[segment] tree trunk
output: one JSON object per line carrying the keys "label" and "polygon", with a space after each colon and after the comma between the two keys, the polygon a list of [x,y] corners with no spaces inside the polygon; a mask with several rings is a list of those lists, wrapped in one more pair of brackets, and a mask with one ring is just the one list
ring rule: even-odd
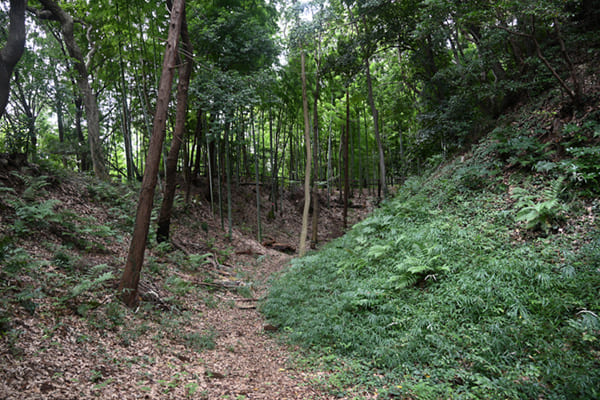
{"label": "tree trunk", "polygon": [[259,167],[258,152],[257,148],[258,144],[256,137],[255,127],[254,120],[253,109],[251,109],[250,121],[251,125],[251,132],[253,143],[255,159],[255,183],[256,197],[257,219],[257,239],[260,243],[262,240],[261,214],[260,188],[259,173]]}
{"label": "tree trunk", "polygon": [[365,58],[366,77],[368,92],[368,99],[372,114],[374,125],[374,133],[376,140],[378,149],[379,157],[380,181],[380,185],[383,191],[383,196],[384,198],[388,197],[388,190],[386,180],[386,171],[384,154],[382,142],[379,129],[378,112],[376,108],[373,95],[372,82],[370,71],[370,63],[368,58]]}
{"label": "tree trunk", "polygon": [[10,23],[8,31],[8,35],[6,44],[0,51],[0,118],[3,114],[8,102],[10,87],[10,81],[13,70],[15,66],[20,59],[23,53],[26,39],[25,20],[25,12],[27,5],[27,0],[11,0],[9,13]]}
{"label": "tree trunk", "polygon": [[304,135],[306,150],[305,178],[304,187],[304,206],[302,224],[299,251],[299,255],[302,256],[306,253],[306,239],[308,228],[308,222],[310,203],[310,190],[312,154],[310,140],[310,124],[308,110],[305,63],[305,54],[303,48],[301,51],[301,68],[302,90],[303,111],[304,123]]}
{"label": "tree trunk", "polygon": [[131,128],[127,96],[127,92],[124,69],[121,51],[121,43],[119,46],[119,57],[121,93],[122,117],[122,122],[123,140],[125,149],[125,153],[127,174],[127,179],[130,183],[137,175],[134,171],[135,165],[133,161],[133,149],[131,137]]}
{"label": "tree trunk", "polygon": [[25,10],[27,7],[27,0],[11,0],[9,14],[10,20],[10,24],[8,28],[8,37],[5,45],[0,52],[0,117],[1,117],[8,103],[8,95],[10,91],[10,78],[15,67],[21,58],[25,49]]}
{"label": "tree trunk", "polygon": [[149,227],[153,200],[156,185],[162,146],[164,139],[167,114],[171,88],[176,60],[178,44],[185,4],[185,0],[175,0],[172,8],[168,34],[158,94],[152,134],[139,199],[134,230],[124,271],[118,289],[122,299],[127,306],[134,307],[138,302],[138,287],[140,274],[144,259],[144,254]]}
{"label": "tree trunk", "polygon": [[184,55],[184,59],[183,63],[179,68],[179,78],[176,101],[177,105],[175,126],[173,134],[173,138],[167,158],[165,173],[165,184],[163,200],[161,206],[158,222],[157,233],[157,241],[160,243],[169,239],[170,227],[171,218],[177,183],[177,164],[180,148],[183,140],[184,134],[187,111],[188,90],[193,66],[193,61],[192,57],[193,51],[191,42],[188,34],[185,13],[185,9],[181,25],[181,35],[184,48],[182,51]]}
{"label": "tree trunk", "polygon": [[346,92],[346,124],[344,133],[343,146],[343,157],[344,179],[343,207],[343,224],[344,228],[347,228],[347,215],[348,209],[349,187],[349,144],[350,122],[349,92],[349,87],[347,87]]}
{"label": "tree trunk", "polygon": [[[57,75],[55,70],[53,70],[53,82],[55,86],[55,110],[57,117],[57,124],[59,136],[59,143],[63,146],[65,139],[65,133],[64,120],[63,107],[62,94]],[[67,169],[67,158],[65,152],[62,153],[62,159],[63,167]]]}
{"label": "tree trunk", "polygon": [[225,162],[226,184],[227,198],[227,210],[228,230],[228,234],[227,236],[229,240],[233,240],[233,232],[232,199],[232,173],[231,158],[230,151],[231,153],[230,134],[230,123],[228,120],[225,124],[225,140],[224,144]]}
{"label": "tree trunk", "polygon": [[[329,127],[328,137],[327,158],[327,170],[326,174],[327,190],[327,208],[330,209],[331,193],[332,168],[332,143],[333,119],[333,115],[330,120]],[[332,104],[335,106],[334,102],[332,100]],[[332,97],[333,99],[333,94]]]}
{"label": "tree trunk", "polygon": [[88,139],[94,172],[96,176],[101,179],[106,179],[108,178],[100,136],[99,108],[94,94],[88,80],[88,69],[81,51],[75,40],[74,33],[74,19],[62,9],[56,1],[52,0],[40,0],[40,3],[47,9],[38,14],[42,18],[47,18],[50,16],[45,11],[49,11],[54,19],[58,20],[61,24],[63,38],[70,57],[74,59],[73,67],[77,75],[77,84],[82,94],[88,123]]}
{"label": "tree trunk", "polygon": [[318,231],[319,207],[318,190],[319,170],[319,130],[318,107],[318,102],[320,94],[320,52],[317,57],[316,70],[316,78],[313,108],[313,163],[314,161],[312,188],[312,202],[313,208],[311,234],[311,248],[315,248],[318,242]]}

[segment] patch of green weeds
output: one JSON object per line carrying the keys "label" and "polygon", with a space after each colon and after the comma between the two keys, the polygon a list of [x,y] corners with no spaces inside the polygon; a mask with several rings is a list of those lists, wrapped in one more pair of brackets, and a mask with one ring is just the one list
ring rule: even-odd
{"label": "patch of green weeds", "polygon": [[139,323],[141,324],[135,325],[132,329],[124,325],[124,329],[119,332],[119,337],[123,346],[128,347],[135,342],[141,337],[145,336],[152,329],[150,325],[145,322]]}
{"label": "patch of green weeds", "polygon": [[206,306],[213,309],[217,308],[219,304],[219,300],[214,295],[210,294],[207,294],[202,298]]}
{"label": "patch of green weeds", "polygon": [[564,188],[562,179],[558,179],[550,186],[542,190],[542,196],[530,194],[528,190],[521,188],[514,188],[512,196],[516,201],[515,207],[518,209],[515,220],[525,222],[526,229],[535,230],[540,230],[547,235],[552,230],[558,229],[558,223],[562,220],[567,209],[560,199],[560,195]]}
{"label": "patch of green weeds", "polygon": [[216,346],[216,339],[219,333],[214,329],[210,329],[203,332],[189,332],[182,335],[182,338],[186,346],[192,350],[199,353],[205,350],[213,350]]}
{"label": "patch of green weeds", "polygon": [[157,258],[153,256],[148,256],[147,259],[147,264],[146,269],[147,273],[151,274],[152,276],[161,277],[163,276],[165,267],[164,264],[158,262]]}
{"label": "patch of green weeds", "polygon": [[170,275],[165,281],[164,286],[168,291],[178,296],[184,296],[188,294],[193,291],[195,287],[192,282],[186,280],[176,275]]}
{"label": "patch of green weeds", "polygon": [[252,285],[248,284],[247,284],[236,287],[236,293],[242,297],[249,299],[254,297],[254,294],[252,290]]}
{"label": "patch of green weeds", "polygon": [[198,391],[200,387],[198,383],[196,382],[190,382],[185,385],[185,396],[188,398],[196,398],[196,396],[195,396]]}
{"label": "patch of green weeds", "polygon": [[213,257],[212,253],[205,253],[203,254],[190,254],[187,260],[182,264],[189,270],[196,271],[202,266],[209,263],[209,258]]}

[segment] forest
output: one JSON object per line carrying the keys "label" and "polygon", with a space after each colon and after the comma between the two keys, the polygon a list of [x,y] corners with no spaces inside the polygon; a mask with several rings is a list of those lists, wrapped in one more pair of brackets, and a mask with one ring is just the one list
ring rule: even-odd
{"label": "forest", "polygon": [[0,398],[20,398],[375,399],[592,399],[600,397],[600,235],[598,230],[600,157],[600,0],[341,0],[165,0],[1,0],[0,15]]}

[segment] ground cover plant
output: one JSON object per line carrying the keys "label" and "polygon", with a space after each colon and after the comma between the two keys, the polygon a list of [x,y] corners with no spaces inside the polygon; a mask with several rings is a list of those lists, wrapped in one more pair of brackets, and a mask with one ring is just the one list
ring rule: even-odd
{"label": "ground cover plant", "polygon": [[[360,383],[369,393],[378,393],[380,398],[545,399],[598,398],[600,383],[600,299],[600,234],[593,220],[598,211],[598,201],[572,199],[561,206],[572,221],[591,221],[583,230],[565,222],[554,230],[549,226],[540,227],[523,219],[523,206],[509,195],[516,189],[544,193],[553,192],[554,180],[518,174],[491,177],[485,187],[474,190],[464,182],[464,169],[477,170],[483,159],[476,156],[464,163],[457,162],[424,178],[412,178],[399,191],[399,196],[387,202],[369,218],[321,251],[293,261],[289,269],[275,281],[262,309],[272,321],[281,326],[289,340],[303,344],[321,354],[311,361],[336,372],[322,383],[337,391]],[[536,199],[530,198],[527,207],[534,207]]]}

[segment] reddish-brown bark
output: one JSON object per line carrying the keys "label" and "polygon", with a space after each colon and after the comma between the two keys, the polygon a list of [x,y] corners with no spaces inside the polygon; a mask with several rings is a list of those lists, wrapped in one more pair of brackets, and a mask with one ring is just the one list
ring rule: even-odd
{"label": "reddish-brown bark", "polygon": [[152,134],[150,142],[138,205],[135,224],[126,264],[118,289],[124,303],[130,307],[134,307],[138,302],[138,286],[140,278],[140,274],[144,259],[144,253],[149,229],[151,213],[161,155],[161,151],[164,140],[167,114],[171,88],[177,56],[178,45],[185,5],[185,0],[175,0],[171,12],[168,36],[160,81]]}

